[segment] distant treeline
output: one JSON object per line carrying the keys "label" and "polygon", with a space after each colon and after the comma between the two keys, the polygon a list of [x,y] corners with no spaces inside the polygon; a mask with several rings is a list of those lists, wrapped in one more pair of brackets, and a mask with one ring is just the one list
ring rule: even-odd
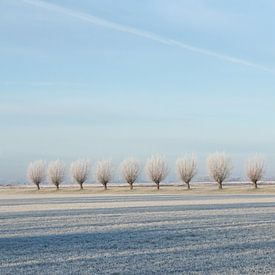
{"label": "distant treeline", "polygon": [[[65,164],[59,160],[52,161],[47,165],[45,161],[41,160],[37,160],[29,164],[27,173],[28,179],[40,189],[40,184],[46,179],[58,189],[64,180],[65,176]],[[230,175],[233,167],[230,157],[223,153],[212,153],[207,159],[207,164],[209,176],[217,183],[219,189],[222,189],[223,183]],[[161,182],[167,177],[169,171],[167,163],[164,157],[160,156],[153,156],[148,159],[144,168],[149,180],[155,183],[159,190]],[[186,184],[187,188],[190,189],[190,184],[197,171],[197,158],[193,155],[177,158],[175,168],[179,179]],[[119,170],[120,174],[124,181],[128,183],[131,190],[140,175],[141,167],[138,161],[132,157],[123,161],[120,165]],[[71,162],[70,169],[70,176],[82,189],[90,174],[91,168],[90,160],[82,159]],[[264,172],[264,159],[258,156],[255,156],[247,160],[246,167],[246,175],[256,189],[258,186],[258,182],[263,178]],[[96,181],[102,184],[105,190],[112,179],[114,174],[114,169],[110,160],[103,160],[96,163],[94,177]]]}

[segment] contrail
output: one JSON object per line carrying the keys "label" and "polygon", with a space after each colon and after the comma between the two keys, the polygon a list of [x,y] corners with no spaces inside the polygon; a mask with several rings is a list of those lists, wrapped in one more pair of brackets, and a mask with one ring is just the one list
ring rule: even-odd
{"label": "contrail", "polygon": [[43,1],[37,0],[21,0],[24,2],[31,5],[41,8],[64,14],[78,19],[84,21],[91,23],[91,24],[129,34],[145,38],[163,44],[170,46],[174,46],[190,51],[222,60],[232,63],[240,64],[241,65],[251,67],[275,74],[275,70],[271,69],[260,64],[254,63],[250,61],[223,54],[216,52],[203,48],[197,47],[172,39],[158,35],[154,33],[124,25],[120,24],[110,21],[88,14],[68,9],[58,5],[48,3]]}

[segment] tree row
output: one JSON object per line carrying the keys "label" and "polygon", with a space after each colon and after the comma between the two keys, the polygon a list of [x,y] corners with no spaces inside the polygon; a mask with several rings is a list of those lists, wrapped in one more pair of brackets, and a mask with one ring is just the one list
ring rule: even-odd
{"label": "tree row", "polygon": [[[59,160],[50,162],[47,166],[43,159],[29,163],[27,174],[29,180],[36,185],[37,189],[40,189],[40,184],[46,179],[58,189],[65,179],[65,163]],[[207,159],[208,174],[217,184],[219,189],[222,189],[224,181],[229,178],[233,167],[230,157],[223,153],[215,153],[210,155]],[[149,180],[155,183],[158,190],[160,187],[160,183],[167,177],[169,169],[164,157],[158,156],[153,156],[148,159],[144,168],[147,176]],[[190,184],[197,172],[197,158],[193,155],[182,157],[176,160],[176,171],[180,180],[185,183],[188,189],[190,189]],[[130,158],[123,161],[120,165],[120,173],[124,181],[128,183],[131,190],[140,175],[141,169],[139,162],[135,158]],[[91,168],[90,161],[85,159],[72,162],[70,166],[70,176],[83,190],[83,185],[87,180],[90,174]],[[253,184],[256,189],[258,186],[258,182],[263,178],[264,172],[264,160],[258,156],[248,159],[246,166],[246,176]],[[94,176],[97,182],[102,184],[106,191],[108,183],[112,180],[114,172],[111,161],[107,160],[97,161]]]}

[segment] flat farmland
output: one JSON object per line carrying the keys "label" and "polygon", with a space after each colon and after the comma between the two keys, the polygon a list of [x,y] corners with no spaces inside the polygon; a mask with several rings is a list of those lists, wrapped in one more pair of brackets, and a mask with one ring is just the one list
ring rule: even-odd
{"label": "flat farmland", "polygon": [[111,274],[154,274],[167,273],[204,274],[275,273],[274,257],[275,253],[275,203],[274,194],[251,192],[232,193],[220,192],[207,193],[185,192],[178,194],[171,194],[163,191],[150,194],[114,192],[91,194],[83,192],[41,192],[17,190],[14,195],[6,189],[0,193],[0,274],[7,274]]}

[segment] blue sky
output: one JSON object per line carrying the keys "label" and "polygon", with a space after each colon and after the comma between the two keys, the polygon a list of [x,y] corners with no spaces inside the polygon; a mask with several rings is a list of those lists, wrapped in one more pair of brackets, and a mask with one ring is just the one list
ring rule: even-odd
{"label": "blue sky", "polygon": [[0,123],[1,127],[0,144],[0,181],[24,181],[27,163],[31,160],[43,158],[47,160],[62,158],[67,162],[80,157],[88,157],[93,161],[103,158],[111,158],[116,164],[125,157],[134,156],[143,161],[149,156],[156,153],[164,154],[172,165],[177,156],[193,152],[197,153],[201,166],[200,175],[205,176],[205,158],[210,152],[221,150],[231,155],[235,163],[234,175],[242,175],[244,159],[255,153],[261,153],[266,157],[268,164],[267,172],[271,175],[275,162],[274,94],[275,80],[275,45],[274,26],[275,2],[271,0],[260,1],[180,0],[84,1],[68,1],[2,0],[0,4]]}

